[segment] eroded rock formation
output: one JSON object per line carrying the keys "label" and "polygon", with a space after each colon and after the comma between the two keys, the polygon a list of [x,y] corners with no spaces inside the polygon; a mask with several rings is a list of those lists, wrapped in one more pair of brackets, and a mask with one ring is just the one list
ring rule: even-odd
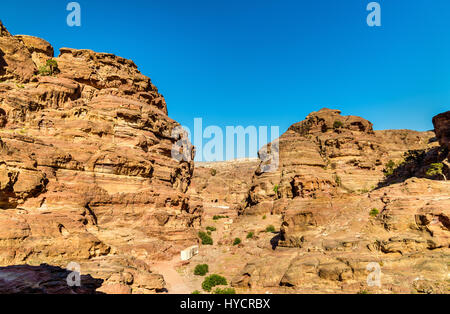
{"label": "eroded rock formation", "polygon": [[280,234],[274,238],[278,250],[292,252],[288,262],[274,256],[270,262],[264,257],[257,258],[241,270],[232,282],[234,286],[244,288],[284,287],[299,292],[355,292],[368,290],[366,279],[369,273],[366,267],[373,262],[380,265],[383,275],[383,284],[376,291],[444,293],[450,291],[448,280],[448,263],[450,259],[450,183],[426,171],[432,164],[442,162],[444,155],[448,154],[448,139],[445,135],[449,125],[445,114],[434,118],[437,138],[443,147],[439,147],[433,132],[397,131],[373,131],[372,124],[363,118],[342,115],[336,110],[324,109],[309,115],[304,121],[293,125],[279,140],[280,165],[276,172],[264,173],[257,168],[247,199],[240,210],[241,217],[252,215],[282,215]]}
{"label": "eroded rock formation", "polygon": [[210,203],[234,205],[238,205],[246,198],[252,179],[255,170],[260,160],[256,159],[247,159],[218,162],[200,162],[196,163],[193,178],[189,190],[190,195],[200,199],[206,203]]}
{"label": "eroded rock formation", "polygon": [[[152,274],[148,261],[169,258],[185,247],[197,243],[194,227],[200,224],[202,206],[191,206],[186,192],[193,173],[193,162],[177,161],[171,157],[171,150],[176,140],[171,131],[179,124],[168,117],[165,100],[148,78],[141,74],[133,62],[110,54],[63,48],[58,58],[53,58],[53,48],[44,40],[29,36],[12,36],[0,22],[0,266],[45,264],[64,267],[70,262],[81,263],[81,272],[103,280],[102,290],[127,292],[154,292],[164,289],[164,282],[160,275]],[[40,71],[49,59],[57,61],[57,68],[49,75]]]}

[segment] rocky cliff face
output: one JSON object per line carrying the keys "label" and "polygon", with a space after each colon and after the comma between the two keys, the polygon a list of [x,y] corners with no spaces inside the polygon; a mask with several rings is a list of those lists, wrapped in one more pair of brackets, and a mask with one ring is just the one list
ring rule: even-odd
{"label": "rocky cliff face", "polygon": [[378,131],[373,131],[372,123],[362,118],[353,116],[342,116],[339,110],[323,109],[309,115],[304,121],[294,124],[279,139],[280,165],[276,172],[263,173],[258,169],[255,174],[252,186],[242,210],[244,214],[276,212],[284,212],[288,205],[288,201],[294,199],[307,199],[328,198],[339,195],[352,194],[363,194],[374,189],[384,181],[386,172],[390,161],[398,164],[403,160],[405,151],[427,149],[439,145],[432,141],[433,132],[418,132],[406,130]]}
{"label": "rocky cliff face", "polygon": [[[257,169],[247,198],[240,211],[241,217],[266,214],[281,215],[280,233],[271,240],[275,249],[290,252],[288,263],[284,257],[273,258],[270,276],[265,270],[269,266],[266,259],[258,258],[247,264],[232,282],[237,287],[255,288],[286,287],[287,291],[316,292],[356,292],[367,289],[366,280],[368,273],[366,266],[373,262],[381,265],[383,284],[376,292],[449,292],[448,277],[448,263],[450,259],[450,184],[442,176],[430,174],[429,170],[432,164],[441,163],[449,148],[439,147],[433,132],[395,131],[374,131],[370,122],[362,118],[342,115],[336,110],[324,109],[309,115],[304,121],[293,125],[279,140],[280,166],[275,173],[262,173]],[[435,118],[436,134],[442,146],[448,145],[447,130],[449,124],[445,114]]]}
{"label": "rocky cliff face", "polygon": [[247,159],[219,162],[204,162],[196,163],[193,177],[189,190],[189,194],[198,199],[206,203],[225,204],[235,206],[239,205],[246,198],[252,179],[255,170],[259,163],[259,159]]}
{"label": "rocky cliff face", "polygon": [[448,149],[450,149],[450,111],[446,112],[438,115],[433,118],[433,123],[435,127],[435,131],[436,135],[439,140],[440,144]]}
{"label": "rocky cliff face", "polygon": [[[171,149],[176,140],[171,131],[179,124],[168,117],[166,103],[150,79],[141,74],[133,62],[110,54],[63,48],[58,58],[53,58],[53,48],[44,40],[29,36],[12,36],[0,22],[0,262],[1,266],[44,263],[64,267],[70,262],[80,263],[82,272],[104,280],[102,290],[114,289],[129,292],[144,292],[159,291],[165,287],[162,277],[152,273],[148,265],[148,261],[169,258],[186,246],[197,243],[194,227],[200,224],[201,206],[191,206],[186,194],[193,172],[193,162],[179,162],[171,158]],[[57,66],[49,72],[48,59],[57,61]]]}

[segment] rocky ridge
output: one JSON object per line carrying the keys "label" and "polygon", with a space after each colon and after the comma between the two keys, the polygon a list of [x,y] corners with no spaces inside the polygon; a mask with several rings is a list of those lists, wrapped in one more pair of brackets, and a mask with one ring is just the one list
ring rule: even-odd
{"label": "rocky ridge", "polygon": [[[450,206],[450,184],[440,176],[427,175],[429,169],[433,163],[441,163],[444,173],[448,173],[448,139],[445,135],[448,127],[448,113],[434,118],[436,138],[434,132],[396,131],[374,131],[370,122],[362,118],[351,116],[342,116],[338,110],[324,109],[310,114],[304,121],[295,124],[279,138],[280,166],[274,173],[263,173],[257,168],[247,199],[240,209],[241,219],[246,220],[245,216],[272,215],[281,215],[280,233],[273,238],[274,249],[293,253],[288,264],[277,258],[270,265],[278,265],[270,276],[263,271],[267,265],[263,258],[249,262],[234,279],[234,286],[250,288],[288,287],[291,292],[354,292],[370,290],[376,292],[423,292],[425,285],[428,292],[443,293],[450,291],[448,280],[448,264],[450,260]],[[382,265],[383,285],[378,288],[367,287],[365,280],[369,273],[365,266],[371,263]]]}

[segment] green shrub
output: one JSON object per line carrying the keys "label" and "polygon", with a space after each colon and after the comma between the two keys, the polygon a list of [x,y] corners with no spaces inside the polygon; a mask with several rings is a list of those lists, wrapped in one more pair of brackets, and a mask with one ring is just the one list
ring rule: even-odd
{"label": "green shrub", "polygon": [[261,218],[264,220],[268,217],[265,215]]}
{"label": "green shrub", "polygon": [[342,186],[342,181],[340,177],[339,177],[336,173],[334,177],[336,185],[340,187]]}
{"label": "green shrub", "polygon": [[340,121],[335,121],[333,125],[333,128],[336,129],[342,128],[344,126],[342,122]]}
{"label": "green shrub", "polygon": [[254,236],[254,232],[250,232],[248,233],[246,238],[248,239],[252,239]]}
{"label": "green shrub", "polygon": [[219,285],[227,285],[227,280],[223,277],[219,275],[215,274],[214,274],[205,278],[205,279],[202,284],[203,291],[204,290],[210,292],[213,287]]}
{"label": "green shrub", "polygon": [[54,74],[58,69],[58,64],[56,60],[52,59],[48,59],[46,62],[46,66],[49,68],[50,72],[50,74]]}
{"label": "green shrub", "polygon": [[266,232],[270,233],[274,233],[275,231],[275,227],[272,225],[270,225],[266,227]]}
{"label": "green shrub", "polygon": [[38,70],[39,75],[46,76],[51,74],[50,69],[46,66],[40,66]]}
{"label": "green shrub", "polygon": [[275,185],[273,189],[273,190],[277,195],[279,190],[279,185]]}
{"label": "green shrub", "polygon": [[239,245],[241,243],[241,239],[239,238],[235,238],[233,243],[234,247],[235,245]]}
{"label": "green shrub", "polygon": [[385,165],[385,169],[383,171],[385,175],[386,176],[390,176],[394,174],[395,167],[396,165],[394,161],[390,160],[389,160],[387,164]]}
{"label": "green shrub", "polygon": [[203,245],[213,245],[213,241],[212,239],[207,233],[200,231],[198,234],[198,235],[201,240]]}
{"label": "green shrub", "polygon": [[209,271],[209,268],[207,264],[200,264],[196,266],[194,270],[194,274],[198,276],[202,276],[206,275]]}
{"label": "green shrub", "polygon": [[226,218],[230,218],[228,216],[216,215],[214,217],[213,215],[213,220],[217,220]]}
{"label": "green shrub", "polygon": [[215,169],[211,169],[211,174],[212,176],[216,176],[217,172],[217,170]]}
{"label": "green shrub", "polygon": [[38,71],[40,76],[41,75],[45,76],[48,75],[52,75],[58,72],[58,65],[56,60],[52,59],[48,59],[45,65],[39,67]]}
{"label": "green shrub", "polygon": [[447,180],[446,176],[444,175],[443,170],[444,165],[441,163],[432,163],[426,173],[427,176],[431,177],[436,176],[438,175],[443,176],[444,179]]}
{"label": "green shrub", "polygon": [[201,294],[201,292],[197,290],[196,290],[191,293],[192,294]]}
{"label": "green shrub", "polygon": [[217,288],[214,292],[214,294],[236,294],[236,292],[234,288],[228,288],[220,289],[222,288]]}
{"label": "green shrub", "polygon": [[207,229],[206,230],[213,232],[217,230],[217,228],[215,227],[209,226],[205,228]]}
{"label": "green shrub", "polygon": [[375,208],[374,208],[370,211],[369,215],[373,217],[375,217],[379,215],[379,210]]}

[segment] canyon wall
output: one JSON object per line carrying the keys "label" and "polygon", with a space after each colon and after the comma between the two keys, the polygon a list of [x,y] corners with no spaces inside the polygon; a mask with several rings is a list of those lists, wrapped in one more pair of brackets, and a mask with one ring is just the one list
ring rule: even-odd
{"label": "canyon wall", "polygon": [[[191,181],[194,165],[192,161],[177,161],[171,157],[171,150],[177,139],[171,131],[180,124],[168,117],[166,102],[148,77],[141,74],[133,62],[111,54],[65,48],[61,48],[59,57],[54,58],[52,46],[45,40],[29,36],[12,36],[0,22],[0,266],[49,264],[55,267],[65,267],[70,261],[81,264],[81,272],[103,280],[100,291],[141,292],[161,291],[165,288],[162,276],[152,273],[149,264],[152,260],[169,259],[182,248],[198,243],[194,228],[200,224],[202,210],[201,205],[191,203],[186,193]],[[53,66],[48,60],[55,60],[57,65]]]}
{"label": "canyon wall", "polygon": [[[292,252],[293,256],[287,261],[282,257],[269,262],[263,258],[257,258],[246,265],[233,281],[234,286],[243,288],[286,287],[290,291],[318,293],[355,292],[367,289],[366,279],[368,275],[367,266],[373,263],[380,266],[383,274],[383,285],[377,291],[448,293],[450,289],[448,282],[448,264],[450,258],[450,183],[437,171],[429,171],[437,167],[444,174],[448,173],[448,113],[434,117],[435,132],[419,132],[403,130],[374,131],[372,123],[360,117],[342,116],[338,110],[323,109],[309,115],[304,121],[295,124],[279,138],[280,167],[273,173],[263,173],[260,166],[255,173],[247,197],[239,211],[240,217],[260,215],[282,215],[280,231],[272,240],[274,250]],[[270,274],[265,271],[271,267]]]}

